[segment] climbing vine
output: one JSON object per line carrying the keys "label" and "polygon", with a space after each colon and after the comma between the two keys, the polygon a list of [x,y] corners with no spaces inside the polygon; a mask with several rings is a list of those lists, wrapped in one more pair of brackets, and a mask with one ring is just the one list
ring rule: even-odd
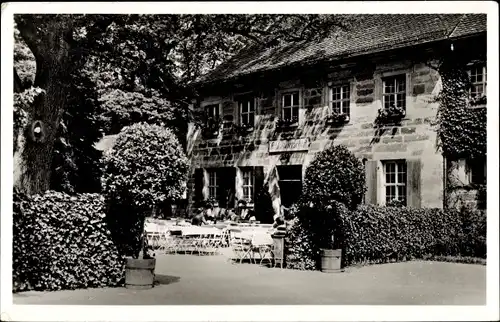
{"label": "climbing vine", "polygon": [[[438,123],[437,132],[439,139],[439,144],[445,157],[449,160],[467,159],[471,162],[482,162],[486,156],[487,129],[486,108],[480,105],[486,105],[486,96],[471,97],[470,92],[472,86],[467,66],[468,60],[465,55],[460,57],[457,53],[452,53],[441,60],[438,69],[442,83],[442,90],[436,99],[439,104],[437,119]],[[475,184],[467,188],[477,190],[476,198],[478,208],[485,208],[486,184]],[[449,185],[448,191],[453,190],[455,186]]]}
{"label": "climbing vine", "polygon": [[[445,156],[452,159],[466,158],[471,159],[483,158],[486,154],[486,108],[476,107],[476,100],[470,98],[470,92],[471,84],[465,61],[458,58],[448,57],[441,62],[439,67],[442,83],[442,89],[437,98],[439,104],[438,117],[438,126],[437,130],[440,141],[440,146]],[[485,102],[486,97],[480,99]]]}

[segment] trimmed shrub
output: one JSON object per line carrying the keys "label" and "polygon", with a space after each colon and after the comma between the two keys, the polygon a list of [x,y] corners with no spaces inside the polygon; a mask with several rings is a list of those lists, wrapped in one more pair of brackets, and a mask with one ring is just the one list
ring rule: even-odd
{"label": "trimmed shrub", "polygon": [[142,234],[145,216],[151,212],[155,205],[175,202],[182,197],[187,177],[188,167],[188,160],[175,134],[169,129],[161,126],[138,123],[124,128],[119,134],[113,147],[105,157],[104,191],[106,196],[107,208],[107,219],[116,242],[123,255],[137,257],[142,249]]}
{"label": "trimmed shrub", "polygon": [[356,207],[361,201],[366,190],[365,183],[365,171],[362,162],[357,158],[343,145],[335,145],[317,154],[315,158],[307,168],[304,179],[304,185],[301,199],[307,203],[311,202],[324,204],[328,204],[333,200],[343,203],[350,209],[356,209]]}
{"label": "trimmed shrub", "polygon": [[486,258],[486,236],[487,222],[486,211],[472,208],[462,208],[460,211],[460,217],[462,224],[462,230],[463,234],[461,248],[461,256],[470,257],[470,256],[475,257]]}
{"label": "trimmed shrub", "polygon": [[[358,264],[383,263],[416,259],[441,258],[486,258],[486,213],[482,211],[464,208],[459,211],[450,209],[395,207],[381,207],[370,205],[362,205],[355,211],[350,211],[342,204],[335,202],[325,207],[316,206],[308,207],[303,205],[295,210],[293,224],[287,237],[287,267],[298,269],[319,269],[320,248],[343,249],[342,267]],[[330,241],[332,235],[334,240]]]}
{"label": "trimmed shrub", "polygon": [[[471,222],[463,221],[464,216],[457,211],[432,208],[381,207],[362,205],[354,213],[340,213],[345,250],[344,255],[346,265],[362,263],[378,263],[425,258],[427,256],[473,256],[480,257],[485,256],[485,244],[484,240],[486,231],[482,229],[481,218],[467,215]],[[484,253],[481,252],[482,246],[484,244]]]}
{"label": "trimmed shrub", "polygon": [[13,218],[13,291],[41,290],[47,291],[93,287],[117,286],[122,284],[124,275],[124,263],[112,241],[111,234],[104,220],[103,206],[104,200],[102,196],[95,194],[83,194],[72,196],[59,192],[49,191],[42,195],[26,196],[14,193]]}
{"label": "trimmed shrub", "polygon": [[319,254],[317,250],[313,245],[305,229],[301,224],[298,218],[293,218],[288,224],[287,234],[285,238],[286,262],[286,267],[291,269],[306,270],[316,270],[317,268]]}

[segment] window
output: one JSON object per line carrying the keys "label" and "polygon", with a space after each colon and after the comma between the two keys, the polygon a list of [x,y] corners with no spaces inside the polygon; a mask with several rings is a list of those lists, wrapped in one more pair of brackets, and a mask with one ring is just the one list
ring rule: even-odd
{"label": "window", "polygon": [[254,125],[255,115],[255,111],[254,100],[250,98],[244,100],[242,100],[238,102],[239,109],[241,118],[240,119],[242,125],[245,125],[253,127]]}
{"label": "window", "polygon": [[393,200],[398,200],[402,202],[406,206],[407,172],[406,161],[388,161],[384,163],[385,187],[385,202],[387,203]]}
{"label": "window", "polygon": [[280,192],[281,204],[288,207],[295,203],[299,198],[301,194],[302,190],[302,165],[281,165],[277,167],[278,172],[279,186]]}
{"label": "window", "polygon": [[486,95],[486,65],[477,65],[470,69],[469,72],[470,77],[471,85],[470,95],[472,99],[480,97]]}
{"label": "window", "polygon": [[466,161],[467,167],[468,179],[470,184],[485,184],[486,182],[486,160],[482,159],[477,159],[479,160],[468,160]]}
{"label": "window", "polygon": [[242,169],[243,185],[242,184],[243,192],[243,199],[244,199],[248,202],[252,201],[253,197],[254,185],[254,178],[252,169],[244,169],[243,171]]}
{"label": "window", "polygon": [[212,104],[214,105],[209,105],[205,106],[205,111],[207,118],[211,118],[218,119],[219,117],[219,104]]}
{"label": "window", "polygon": [[406,111],[406,74],[396,76],[383,78],[383,105],[385,109],[389,108],[392,106],[401,108]]}
{"label": "window", "polygon": [[286,93],[282,95],[282,115],[283,119],[288,120],[294,120],[298,121],[299,111],[300,102],[299,101],[299,91],[296,91],[292,92]]}
{"label": "window", "polygon": [[343,114],[350,115],[350,86],[347,84],[339,86],[335,86],[331,88],[331,93],[332,111],[337,114]]}
{"label": "window", "polygon": [[208,198],[212,198],[216,200],[219,200],[219,180],[218,175],[216,170],[207,170],[208,174]]}

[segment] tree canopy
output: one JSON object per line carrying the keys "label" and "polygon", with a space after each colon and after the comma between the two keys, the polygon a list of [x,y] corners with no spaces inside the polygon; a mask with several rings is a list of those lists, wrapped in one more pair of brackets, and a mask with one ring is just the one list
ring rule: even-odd
{"label": "tree canopy", "polygon": [[[190,85],[195,80],[231,57],[244,47],[253,44],[264,46],[276,46],[283,42],[313,41],[324,37],[340,29],[347,29],[356,19],[339,15],[229,15],[173,14],[151,15],[66,15],[23,15],[14,16],[16,25],[14,82],[19,96],[28,95],[31,87],[44,90],[32,98],[32,107],[14,107],[26,111],[25,129],[14,132],[25,136],[23,140],[14,140],[22,147],[15,150],[15,163],[20,165],[15,177],[16,185],[29,193],[42,192],[50,186],[74,192],[96,189],[98,180],[90,186],[78,184],[78,177],[91,174],[99,178],[99,171],[88,167],[99,163],[100,156],[93,147],[103,133],[112,134],[119,132],[122,127],[139,121],[169,126],[184,144],[188,121],[193,117],[188,104],[196,94]],[[43,123],[43,140],[34,145],[26,131],[36,120]]]}

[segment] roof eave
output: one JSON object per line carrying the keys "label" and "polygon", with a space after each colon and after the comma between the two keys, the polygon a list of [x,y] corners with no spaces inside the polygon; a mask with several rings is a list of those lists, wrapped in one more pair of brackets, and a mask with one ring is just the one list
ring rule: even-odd
{"label": "roof eave", "polygon": [[477,37],[486,34],[486,30],[474,33],[452,37],[450,36],[437,39],[429,40],[411,44],[406,43],[402,43],[390,46],[390,48],[385,47],[362,51],[333,56],[315,60],[308,61],[306,59],[277,67],[268,68],[240,74],[226,78],[212,80],[204,82],[200,81],[192,84],[200,88],[211,86],[218,84],[222,84],[234,82],[240,78],[265,72],[275,71],[285,67],[293,67],[313,65],[325,62],[352,58],[370,55],[377,54],[403,48],[441,42]]}

